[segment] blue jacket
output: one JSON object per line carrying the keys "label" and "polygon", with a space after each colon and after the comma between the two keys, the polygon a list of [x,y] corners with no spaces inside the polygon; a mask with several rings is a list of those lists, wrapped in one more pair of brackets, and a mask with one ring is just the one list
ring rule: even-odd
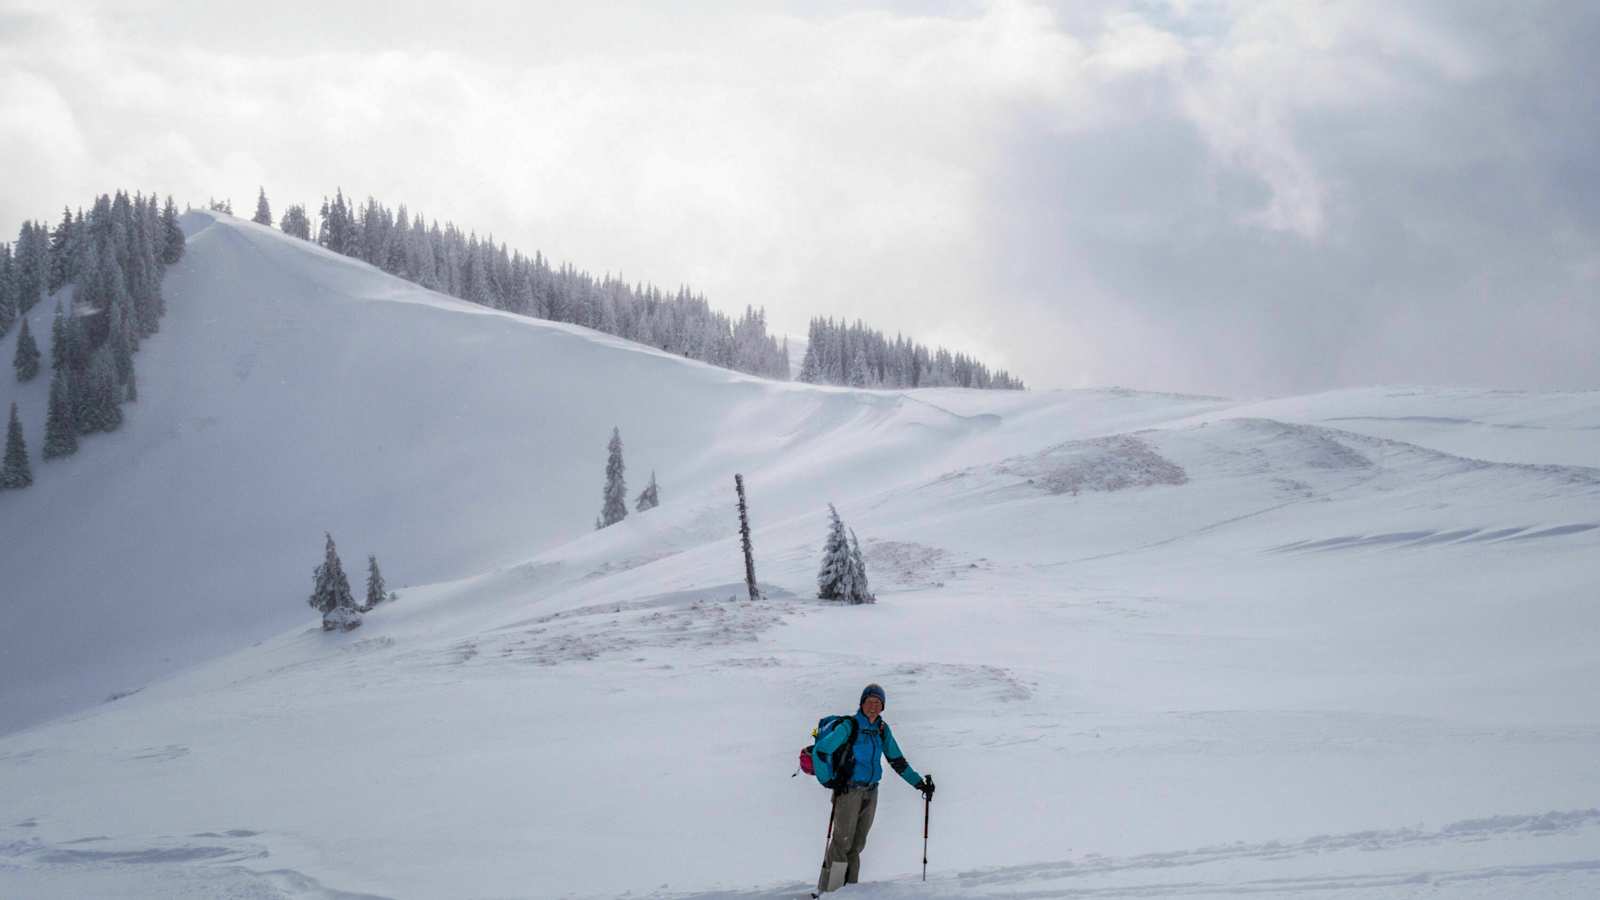
{"label": "blue jacket", "polygon": [[[869,722],[864,714],[858,711],[854,716],[856,727],[856,739],[853,747],[854,767],[850,777],[851,784],[877,784],[883,775],[882,761],[886,758],[891,768],[915,788],[923,778],[907,763],[886,721],[880,716],[876,724]],[[813,756],[814,767],[817,779],[824,784],[832,780],[834,774],[828,764],[827,756],[840,747],[850,734],[849,720],[840,719],[816,740]]]}

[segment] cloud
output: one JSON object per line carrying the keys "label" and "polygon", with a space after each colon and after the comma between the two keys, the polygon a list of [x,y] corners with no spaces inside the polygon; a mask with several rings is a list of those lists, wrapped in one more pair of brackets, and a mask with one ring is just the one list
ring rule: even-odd
{"label": "cloud", "polygon": [[1592,109],[1599,77],[1584,48],[1598,16],[1581,5],[1546,3],[1507,38],[1494,7],[1474,4],[1274,4],[1109,2],[950,4],[941,7],[709,4],[688,10],[647,3],[423,6],[398,16],[388,4],[288,2],[260,8],[192,2],[24,7],[0,27],[0,151],[31,174],[0,184],[0,222],[42,215],[117,185],[160,191],[197,204],[218,195],[247,206],[262,184],[275,204],[314,203],[335,187],[397,203],[594,270],[702,290],[723,309],[763,304],[775,326],[799,333],[810,315],[848,316],[977,352],[1041,385],[1104,383],[1224,392],[1272,392],[1388,380],[1571,386],[1600,382],[1600,363],[1574,341],[1595,333],[1593,241],[1599,208]]}
{"label": "cloud", "polygon": [[1570,388],[1600,384],[1600,356],[1581,348],[1600,336],[1594,279],[1584,276],[1600,210],[1600,160],[1576,150],[1594,143],[1595,119],[1577,111],[1597,99],[1595,64],[1583,47],[1597,35],[1597,15],[1577,5],[1545,4],[1533,26],[1503,40],[1491,10],[1460,5],[1209,5],[1145,15],[1131,27],[1162,30],[1186,48],[1155,63],[1125,67],[1106,88],[1124,98],[1124,115],[1083,134],[1019,133],[991,189],[992,276],[1032,319],[1057,323],[1052,339],[1015,344],[1024,373],[1072,358],[1076,384],[1113,382],[1231,393],[1270,393],[1389,381]]}
{"label": "cloud", "polygon": [[55,210],[64,200],[49,193],[64,186],[82,185],[90,160],[90,149],[70,103],[49,79],[26,69],[18,68],[0,72],[0,155],[11,184],[6,190],[24,198],[35,208]]}

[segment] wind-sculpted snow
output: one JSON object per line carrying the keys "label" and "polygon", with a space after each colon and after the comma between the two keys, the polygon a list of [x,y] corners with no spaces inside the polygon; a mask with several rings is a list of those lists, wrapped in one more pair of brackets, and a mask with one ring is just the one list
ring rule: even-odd
{"label": "wind-sculpted snow", "polygon": [[753,603],[743,596],[743,584],[729,584],[703,590],[685,591],[624,603],[606,604],[551,614],[512,630],[502,630],[473,642],[470,654],[451,648],[459,663],[495,661],[549,666],[659,648],[706,648],[755,643],[762,632],[780,623],[787,592],[769,587],[766,594],[767,603]]}
{"label": "wind-sculpted snow", "polygon": [[1253,438],[1247,451],[1260,457],[1266,466],[1268,459],[1281,466],[1296,465],[1318,470],[1366,469],[1372,467],[1372,461],[1348,445],[1349,435],[1341,435],[1333,430],[1293,424],[1269,419],[1244,418],[1231,420],[1213,427],[1237,430]]}
{"label": "wind-sculpted snow", "polygon": [[[1379,491],[1481,476],[1530,495],[1553,491],[1591,493],[1600,485],[1600,470],[1583,467],[1490,462],[1465,458],[1411,444],[1317,426],[1253,418],[1229,418],[1172,428],[1150,429],[1062,443],[1035,453],[945,474],[921,488],[940,500],[963,496],[968,502],[1012,503],[1019,488],[1060,497],[1164,487],[1187,491],[1210,491],[1223,484],[1252,484],[1277,500],[1259,512],[1287,503],[1347,497],[1365,490]],[[1448,528],[1403,533],[1410,539],[1428,538]],[[1229,494],[1235,502],[1245,496],[1235,490]],[[1367,540],[1375,535],[1355,535],[1351,540]]]}
{"label": "wind-sculpted snow", "polygon": [[1136,436],[1118,435],[1110,437],[1061,445],[1046,450],[1034,456],[1000,464],[996,470],[1001,474],[1021,477],[1050,494],[1077,494],[1083,491],[1114,491],[1157,485],[1183,485],[1188,479],[1183,469],[1162,458]]}
{"label": "wind-sculpted snow", "polygon": [[[234,829],[224,833],[205,833],[184,837],[167,837],[146,844],[132,845],[102,836],[83,838],[52,846],[36,840],[0,842],[0,878],[9,878],[18,898],[49,896],[58,873],[69,872],[83,892],[75,896],[105,898],[204,898],[214,900],[391,900],[377,895],[333,890],[301,872],[265,867],[271,855],[261,844],[247,840],[258,833],[247,829]],[[212,839],[198,844],[191,838]]]}
{"label": "wind-sculpted snow", "polygon": [[988,559],[964,557],[944,548],[909,542],[875,539],[868,539],[863,548],[872,585],[903,589],[918,589],[939,588],[961,579],[976,577],[991,568]]}
{"label": "wind-sculpted snow", "polygon": [[1372,387],[1235,405],[1219,415],[1224,418],[1253,417],[1316,425],[1325,424],[1339,429],[1405,442],[1452,454],[1487,461],[1593,466],[1600,462],[1600,411],[1595,392],[1538,393],[1482,389]]}

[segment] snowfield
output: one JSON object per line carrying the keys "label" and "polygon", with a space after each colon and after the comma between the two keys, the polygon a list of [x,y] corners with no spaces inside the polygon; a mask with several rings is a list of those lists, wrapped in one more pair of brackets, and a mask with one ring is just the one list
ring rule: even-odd
{"label": "snowfield", "polygon": [[[185,218],[190,250],[165,281],[169,315],[138,357],[140,400],[119,434],[91,439],[73,459],[36,465],[33,488],[1,496],[0,735],[0,897],[789,898],[814,885],[827,821],[827,792],[791,772],[818,716],[850,710],[866,681],[884,684],[889,718],[912,764],[936,778],[927,883],[921,882],[921,797],[889,780],[853,897],[1580,898],[1600,895],[1600,392],[1536,394],[1461,389],[1373,388],[1256,402],[1114,390],[1040,392],[866,391],[764,382],[568,326],[518,319],[442,297],[251,223],[197,212]],[[304,599],[328,529],[354,578],[374,551],[401,597],[348,634],[323,633]],[[811,599],[830,500],[862,539],[878,604],[847,608]],[[657,471],[663,505],[596,533],[606,441],[619,425],[634,493]],[[732,487],[745,474],[764,601],[744,601]],[[45,386],[4,381],[0,402],[18,398],[37,453]]]}

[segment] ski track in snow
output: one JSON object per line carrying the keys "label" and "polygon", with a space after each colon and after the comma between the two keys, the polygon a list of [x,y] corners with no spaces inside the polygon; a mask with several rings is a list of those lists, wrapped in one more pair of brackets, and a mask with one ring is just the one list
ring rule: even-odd
{"label": "ski track in snow", "polygon": [[1379,546],[1385,546],[1397,549],[1438,546],[1456,543],[1467,544],[1479,544],[1488,542],[1533,540],[1578,534],[1600,528],[1600,523],[1586,522],[1531,529],[1529,525],[1496,529],[1477,527],[1448,531],[1426,530],[1370,535],[1349,535],[1317,540],[1303,540],[1268,548],[1268,552],[1296,552],[1348,550]]}
{"label": "ski track in snow", "polygon": [[[1474,896],[1484,887],[1494,896],[1580,897],[1600,889],[1600,856],[1517,865],[1480,865],[1468,853],[1459,867],[1416,866],[1408,856],[1411,851],[1445,848],[1483,852],[1493,843],[1588,835],[1600,829],[1600,808],[1504,816],[1458,821],[1434,830],[1416,827],[1317,836],[1294,842],[1243,843],[1123,857],[1083,854],[1073,860],[935,875],[926,882],[905,880],[864,883],[837,895],[843,898],[1069,898],[1198,896],[1304,897],[1411,896],[1401,889],[1417,888],[1430,897]],[[649,894],[657,900],[773,900],[807,895],[805,884],[795,883],[767,889]],[[1273,868],[1293,870],[1296,874],[1269,874]]]}

